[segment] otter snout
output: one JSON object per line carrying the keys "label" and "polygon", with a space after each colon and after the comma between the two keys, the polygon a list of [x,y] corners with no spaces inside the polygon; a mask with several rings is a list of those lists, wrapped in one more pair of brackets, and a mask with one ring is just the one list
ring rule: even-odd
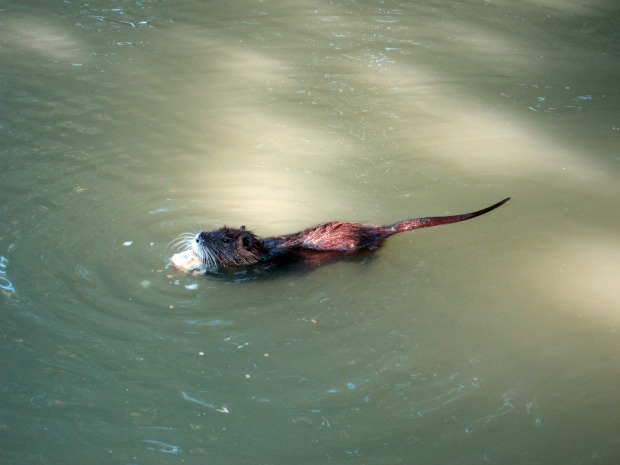
{"label": "otter snout", "polygon": [[200,233],[195,236],[193,241],[191,241],[190,246],[194,253],[198,254],[199,251],[205,240],[201,237],[202,233]]}

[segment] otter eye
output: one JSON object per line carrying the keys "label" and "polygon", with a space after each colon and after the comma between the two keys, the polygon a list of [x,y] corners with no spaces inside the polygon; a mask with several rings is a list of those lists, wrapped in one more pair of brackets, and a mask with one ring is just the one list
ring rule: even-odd
{"label": "otter eye", "polygon": [[222,237],[222,242],[225,243],[230,243],[230,238],[228,237],[224,237],[223,239]]}

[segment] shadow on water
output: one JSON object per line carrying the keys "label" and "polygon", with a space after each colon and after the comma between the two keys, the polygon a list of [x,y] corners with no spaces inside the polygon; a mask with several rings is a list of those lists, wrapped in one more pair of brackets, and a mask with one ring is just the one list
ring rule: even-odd
{"label": "shadow on water", "polygon": [[[11,463],[100,463],[104,456],[120,463],[202,462],[205,457],[213,463],[411,463],[477,463],[509,458],[518,463],[587,463],[618,456],[617,419],[608,414],[619,401],[615,392],[618,307],[618,207],[617,100],[619,8],[612,1],[558,1],[534,2],[344,2],[127,2],[6,5],[2,11],[0,94],[9,111],[0,117],[2,227],[0,234],[3,296],[3,405],[10,414],[0,425]],[[350,257],[321,269],[290,266],[223,276],[189,277],[165,268],[165,245],[197,217],[254,227],[266,236],[333,219],[384,223],[442,208],[457,211],[499,194],[515,198],[496,219],[440,231],[396,238],[378,254]]]}

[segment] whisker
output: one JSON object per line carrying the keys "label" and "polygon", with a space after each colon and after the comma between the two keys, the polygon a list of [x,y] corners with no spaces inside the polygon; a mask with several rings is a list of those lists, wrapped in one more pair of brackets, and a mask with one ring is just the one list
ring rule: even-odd
{"label": "whisker", "polygon": [[190,232],[186,232],[181,234],[180,236],[170,241],[167,246],[171,250],[180,250],[184,251],[191,247],[191,244],[195,236],[196,235]]}
{"label": "whisker", "polygon": [[212,269],[216,268],[216,260],[213,252],[208,246],[204,246],[199,249],[199,258],[205,263],[206,267]]}

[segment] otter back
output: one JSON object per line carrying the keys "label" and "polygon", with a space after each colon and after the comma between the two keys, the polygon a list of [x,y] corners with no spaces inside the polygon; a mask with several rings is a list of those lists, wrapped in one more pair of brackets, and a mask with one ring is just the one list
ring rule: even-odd
{"label": "otter back", "polygon": [[[272,260],[284,261],[288,260],[305,261],[314,265],[320,264],[323,259],[333,259],[335,255],[346,255],[362,250],[370,250],[378,248],[385,239],[394,234],[401,232],[464,221],[487,213],[506,203],[511,198],[507,198],[486,208],[470,213],[447,216],[414,218],[387,225],[368,225],[344,222],[331,222],[322,224],[288,235],[260,238],[243,226],[236,228],[225,227],[210,231],[203,231],[187,241],[183,240],[181,244],[187,246],[184,251],[173,256],[172,264],[185,271],[195,271],[220,272],[245,267]],[[201,263],[201,267],[196,266],[196,259]],[[192,264],[185,267],[184,262]]]}

